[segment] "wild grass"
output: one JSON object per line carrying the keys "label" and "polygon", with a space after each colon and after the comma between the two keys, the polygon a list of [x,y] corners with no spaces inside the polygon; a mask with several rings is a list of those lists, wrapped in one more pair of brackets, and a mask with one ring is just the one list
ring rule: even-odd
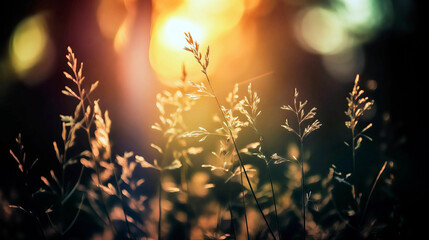
{"label": "wild grass", "polygon": [[[367,134],[373,123],[367,123],[362,129],[358,123],[375,102],[364,96],[364,91],[360,89],[358,75],[346,100],[347,106],[345,125],[351,133],[351,140],[345,144],[351,148],[352,173],[343,174],[341,170],[334,165],[323,174],[310,172],[312,162],[304,154],[310,152],[312,142],[307,143],[307,138],[322,126],[316,115],[316,107],[307,108],[308,101],[300,101],[297,89],[293,95],[293,103],[280,106],[288,115],[281,127],[287,130],[286,136],[298,141],[299,153],[291,158],[265,150],[263,133],[259,129],[259,116],[263,113],[260,107],[261,99],[250,82],[244,96],[240,96],[239,84],[235,85],[224,101],[216,92],[209,76],[210,48],[202,55],[199,44],[190,33],[185,33],[187,44],[184,49],[191,53],[201,68],[205,80],[199,83],[188,81],[186,69],[183,65],[180,84],[176,89],[165,90],[156,96],[156,105],[159,116],[151,128],[161,136],[160,141],[150,145],[157,152],[155,159],[148,159],[140,154],[129,152],[113,155],[110,134],[112,124],[108,112],[101,109],[101,101],[92,99],[92,93],[97,89],[99,82],[91,83],[89,89],[84,87],[83,63],[79,63],[70,46],[66,56],[69,72],[63,72],[70,84],[61,92],[77,103],[71,115],[59,115],[62,125],[61,140],[53,142],[53,152],[56,157],[56,165],[49,169],[49,174],[39,176],[41,188],[34,193],[27,179],[33,168],[40,160],[28,161],[20,134],[16,140],[18,149],[10,151],[27,188],[29,200],[44,194],[50,203],[40,206],[29,206],[16,202],[9,207],[24,212],[36,225],[43,239],[71,239],[70,231],[81,222],[92,221],[100,229],[89,234],[85,238],[92,238],[100,234],[106,239],[302,239],[349,239],[351,235],[366,238],[379,231],[382,224],[370,211],[370,201],[383,174],[391,165],[384,162],[368,191],[358,184],[357,166],[359,162],[357,151],[361,146],[363,138],[372,139]],[[201,122],[197,128],[190,127],[189,121],[195,106],[201,103],[203,97],[216,103],[217,111],[213,112],[216,129],[211,129],[212,123]],[[157,184],[147,185],[143,172],[154,171],[158,173]],[[272,166],[285,168],[285,176],[273,176]],[[337,192],[351,194],[353,202],[338,197]],[[260,184],[258,176],[268,175],[268,184]],[[250,130],[256,142],[242,133]],[[254,160],[263,161],[265,168],[259,168]],[[149,187],[156,194],[152,196],[145,193]]]}
{"label": "wild grass", "polygon": [[350,129],[352,137],[351,144],[344,142],[347,146],[351,147],[352,153],[352,162],[353,172],[352,176],[353,180],[353,197],[357,203],[357,206],[359,206],[360,199],[360,195],[357,184],[356,159],[356,151],[360,146],[363,139],[362,136],[372,141],[372,139],[364,133],[373,126],[370,122],[366,127],[361,130],[357,130],[357,125],[360,119],[366,111],[370,110],[374,102],[368,100],[368,97],[362,97],[364,90],[361,90],[359,84],[359,75],[357,75],[354,84],[353,90],[349,93],[349,97],[345,98],[347,99],[348,108],[345,113],[349,120],[345,122],[346,127]]}
{"label": "wild grass", "polygon": [[305,107],[308,103],[307,100],[303,102],[299,101],[297,105],[299,92],[295,88],[294,101],[293,107],[289,105],[285,105],[281,107],[281,109],[292,112],[296,117],[296,122],[297,127],[292,127],[289,123],[288,119],[285,120],[285,124],[281,126],[288,131],[294,134],[299,140],[300,145],[298,157],[294,156],[292,157],[300,164],[301,170],[301,202],[303,225],[303,237],[305,240],[306,232],[306,197],[307,199],[307,203],[310,198],[310,193],[306,193],[305,188],[305,182],[304,159],[303,155],[304,151],[304,139],[310,134],[321,127],[323,125],[317,119],[303,129],[303,123],[311,120],[315,117],[317,109],[313,107],[305,114]]}

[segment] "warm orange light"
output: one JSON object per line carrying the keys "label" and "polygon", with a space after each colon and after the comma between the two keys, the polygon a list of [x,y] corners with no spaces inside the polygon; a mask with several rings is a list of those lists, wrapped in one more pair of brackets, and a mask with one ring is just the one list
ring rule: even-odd
{"label": "warm orange light", "polygon": [[103,35],[107,38],[114,39],[114,49],[119,53],[128,42],[130,37],[132,24],[135,19],[137,9],[135,0],[101,0],[98,7],[97,12],[97,19],[100,30]]}
{"label": "warm orange light", "polygon": [[109,38],[113,38],[118,31],[126,16],[126,10],[123,1],[119,0],[101,0],[98,7],[97,12],[97,19],[100,30],[104,37]]}
{"label": "warm orange light", "polygon": [[[196,81],[200,78],[199,67],[195,62],[190,53],[184,51],[183,49],[186,44],[184,33],[188,29],[187,26],[193,29],[203,29],[187,20],[178,18],[170,18],[172,19],[160,20],[155,23],[153,27],[149,50],[149,60],[152,68],[158,77],[158,78],[163,84],[174,87],[179,83],[182,70],[182,64],[185,64],[188,74],[188,80]],[[200,36],[204,35],[202,32]]]}
{"label": "warm orange light", "polygon": [[290,158],[293,159],[299,159],[300,152],[298,147],[296,143],[292,142],[288,145],[287,150],[288,153]]}
{"label": "warm orange light", "polygon": [[194,38],[200,42],[204,42],[204,38],[205,36],[204,31],[202,27],[188,20],[174,17],[168,19],[164,26],[162,30],[161,37],[165,44],[171,48],[175,50],[183,48],[187,43],[184,37],[184,32],[191,32]]}
{"label": "warm orange light", "polygon": [[121,50],[124,45],[128,42],[129,38],[130,30],[129,30],[131,26],[129,23],[129,21],[124,21],[119,28],[115,36],[114,41],[114,49],[118,52]]}
{"label": "warm orange light", "polygon": [[[180,2],[176,2],[173,6],[163,3],[163,1],[153,3],[154,7],[152,22],[152,29],[149,53],[150,65],[162,83],[168,86],[176,86],[179,82],[182,71],[181,66],[185,63],[188,75],[188,80],[197,81],[202,77],[199,66],[195,62],[192,55],[182,49],[187,45],[184,32],[190,32],[195,40],[201,44],[201,51],[204,52],[207,45],[212,45],[221,46],[220,42],[225,40],[225,38],[240,21],[243,15],[245,9],[244,4],[244,0],[233,1],[225,0],[185,0]],[[221,56],[217,55],[217,57],[211,59],[209,69],[214,72]],[[221,54],[219,48],[212,53]]]}

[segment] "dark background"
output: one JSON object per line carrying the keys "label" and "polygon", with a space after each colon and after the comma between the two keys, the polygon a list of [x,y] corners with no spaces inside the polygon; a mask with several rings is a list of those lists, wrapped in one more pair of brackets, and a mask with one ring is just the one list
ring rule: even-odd
{"label": "dark background", "polygon": [[[50,28],[55,43],[54,70],[43,83],[33,86],[28,86],[13,79],[0,79],[0,201],[12,203],[19,202],[24,190],[15,161],[10,156],[9,149],[16,147],[14,140],[21,132],[29,159],[39,158],[41,163],[35,170],[43,174],[47,174],[49,165],[55,160],[51,142],[60,140],[61,125],[58,115],[72,111],[74,103],[60,93],[66,81],[62,74],[66,66],[64,56],[68,45],[72,45],[80,60],[84,61],[87,79],[102,79],[102,84],[106,87],[98,93],[103,102],[103,106],[111,111],[113,123],[111,138],[114,142],[114,154],[130,150],[149,156],[153,153],[141,145],[149,145],[153,138],[150,133],[148,124],[132,123],[139,131],[127,133],[119,117],[121,105],[116,100],[120,93],[114,89],[120,88],[112,68],[106,67],[101,70],[97,66],[111,66],[115,62],[113,50],[108,51],[111,41],[104,39],[96,29],[95,17],[90,14],[96,5],[88,1],[25,1],[19,0],[3,3],[0,12],[1,19],[0,56],[7,55],[9,38],[15,26],[25,17],[41,9],[50,9],[55,23]],[[374,128],[370,131],[375,141],[367,147],[377,149],[384,143],[383,156],[395,162],[395,181],[393,188],[399,211],[404,217],[404,223],[399,231],[405,240],[426,232],[424,227],[427,223],[428,163],[427,150],[429,146],[427,138],[427,113],[426,95],[427,41],[427,24],[426,9],[422,1],[413,1],[412,8],[405,13],[401,11],[401,1],[391,1],[398,18],[392,26],[377,34],[375,38],[363,45],[363,49],[366,56],[365,66],[360,74],[362,81],[372,78],[377,80],[378,88],[369,94],[377,102],[377,112],[374,118]],[[330,76],[323,70],[318,56],[306,52],[293,42],[288,47],[300,53],[295,63],[296,70],[292,73],[275,73],[274,77],[287,78],[291,75],[298,79],[312,79],[315,87],[307,89],[307,96],[312,96],[310,100],[317,103],[321,120],[327,128],[311,141],[318,142],[314,152],[323,155],[322,160],[313,165],[326,168],[333,162],[339,165],[344,152],[341,138],[347,134],[343,124],[346,94],[352,87],[351,83],[335,86],[333,92],[323,92]],[[287,83],[279,83],[276,87],[277,93],[261,93],[262,99],[273,97],[282,102],[291,102],[290,94],[281,94],[281,89]],[[17,223],[0,220],[0,233],[10,231],[23,231]],[[82,31],[70,18],[71,10],[79,7],[83,25],[86,30]],[[155,91],[147,96],[143,108],[155,110]],[[261,20],[261,26],[282,15],[275,11]],[[139,5],[139,12],[151,7],[150,3],[142,1]],[[382,119],[385,112],[390,113],[390,122],[383,124]],[[268,141],[269,149],[276,149],[277,143]],[[374,167],[368,166],[368,173],[376,171]],[[343,131],[343,133],[333,134],[328,130]],[[308,1],[309,4],[321,2],[325,3],[330,1]],[[145,136],[135,133],[142,131],[148,132]],[[163,88],[156,82],[157,91]],[[267,131],[271,131],[270,127],[261,127]],[[144,121],[153,122],[153,117]],[[365,164],[360,169],[365,173]],[[301,83],[291,81],[294,86]],[[295,8],[291,7],[290,12],[295,12]],[[256,89],[259,83],[255,83]]]}

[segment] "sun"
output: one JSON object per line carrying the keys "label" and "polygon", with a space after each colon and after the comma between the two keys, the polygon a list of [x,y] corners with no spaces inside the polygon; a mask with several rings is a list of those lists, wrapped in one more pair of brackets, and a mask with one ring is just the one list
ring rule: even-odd
{"label": "sun", "polygon": [[199,40],[200,42],[204,42],[205,35],[203,30],[200,26],[185,19],[173,17],[168,20],[165,24],[162,31],[162,40],[164,41],[165,45],[170,47],[173,49],[181,49],[186,45],[186,41],[184,37],[184,32],[191,32],[195,38]]}

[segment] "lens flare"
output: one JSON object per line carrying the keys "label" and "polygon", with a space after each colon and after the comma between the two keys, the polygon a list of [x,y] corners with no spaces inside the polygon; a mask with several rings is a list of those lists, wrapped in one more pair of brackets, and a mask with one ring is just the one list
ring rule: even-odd
{"label": "lens flare", "polygon": [[369,37],[376,32],[376,30],[385,26],[388,25],[392,17],[391,14],[392,10],[390,4],[386,1],[358,0],[341,0],[335,8],[334,12],[335,11],[338,16],[345,24],[345,25],[350,32],[357,33],[364,37]]}
{"label": "lens flare", "polygon": [[337,54],[330,55],[326,55],[322,56],[322,61],[323,65],[328,73],[334,78],[332,79],[342,82],[349,82],[354,80],[353,77],[356,73],[362,72],[365,64],[365,56],[364,52],[361,47],[357,47],[351,48],[346,49]]}
{"label": "lens flare", "polygon": [[304,10],[298,17],[296,29],[300,44],[309,51],[320,54],[335,54],[345,48],[348,42],[346,33],[343,25],[335,15],[335,14],[330,11],[320,7],[315,7]]}
{"label": "lens flare", "polygon": [[11,37],[9,47],[9,53],[12,70],[19,78],[21,80],[28,84],[34,84],[40,82],[52,67],[52,58],[53,50],[47,27],[46,14],[40,13],[33,16],[31,16],[23,20],[19,23]]}
{"label": "lens flare", "polygon": [[43,56],[44,51],[46,47],[48,39],[45,23],[43,16],[39,15],[36,15],[23,20],[23,21],[18,25],[13,34],[11,41],[10,51],[12,63],[14,69],[18,75],[25,75],[26,72],[37,64]]}

